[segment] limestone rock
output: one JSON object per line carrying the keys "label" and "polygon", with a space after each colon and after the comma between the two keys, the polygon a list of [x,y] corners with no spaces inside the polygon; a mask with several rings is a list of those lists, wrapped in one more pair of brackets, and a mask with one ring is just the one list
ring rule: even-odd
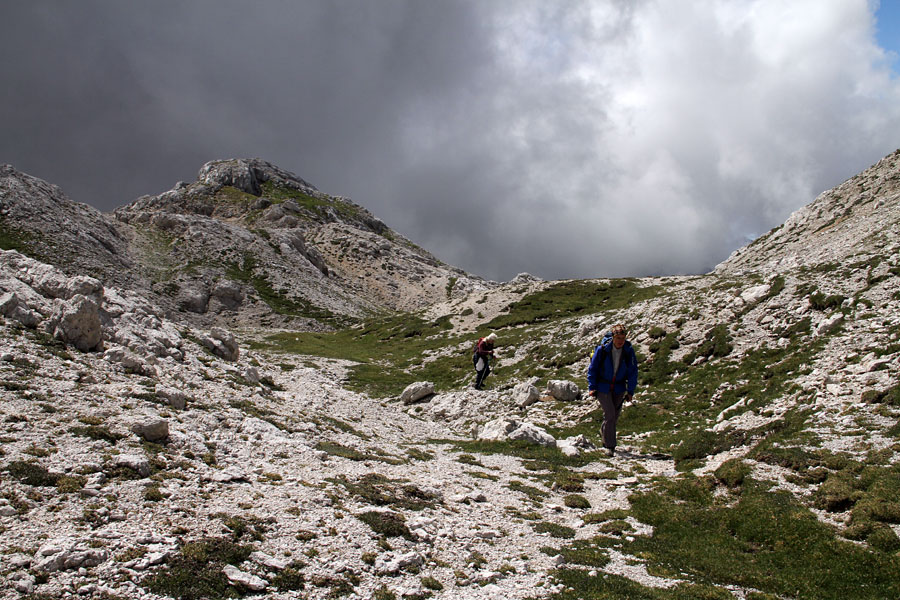
{"label": "limestone rock", "polygon": [[215,328],[210,331],[208,335],[202,334],[199,337],[200,341],[215,354],[221,358],[233,362],[238,360],[239,356],[239,348],[234,336],[231,332],[221,328]]}
{"label": "limestone rock", "polygon": [[595,445],[582,434],[557,441],[557,445],[561,452],[568,456],[576,456],[585,452],[590,452],[597,449]]}
{"label": "limestone rock", "polygon": [[528,382],[521,382],[514,387],[512,393],[512,398],[515,405],[520,408],[525,408],[537,402],[540,398],[540,392],[534,385]]}
{"label": "limestone rock", "polygon": [[173,408],[177,410],[184,410],[190,397],[185,392],[172,388],[158,385],[156,388],[156,393],[157,397],[165,401]]}
{"label": "limestone rock", "polygon": [[137,473],[142,477],[149,477],[151,473],[151,468],[148,460],[142,456],[131,454],[122,454],[114,457],[112,462],[116,466],[121,466],[131,469]]}
{"label": "limestone rock", "polygon": [[407,405],[419,402],[433,395],[434,395],[434,383],[425,381],[423,382],[415,382],[406,387],[401,394],[400,400],[403,404]]}
{"label": "limestone rock", "polygon": [[547,386],[547,393],[557,400],[564,401],[573,401],[581,397],[581,391],[578,386],[574,382],[562,380],[549,380]]}
{"label": "limestone rock", "polygon": [[253,591],[262,591],[266,589],[268,584],[265,580],[255,575],[243,571],[232,565],[227,565],[223,568],[223,572],[230,583],[247,589]]}
{"label": "limestone rock", "polygon": [[549,446],[556,446],[556,440],[541,428],[526,422],[521,422],[516,419],[508,417],[502,417],[485,423],[478,435],[478,439],[492,441],[521,440],[534,444]]}
{"label": "limestone rock", "polygon": [[53,335],[65,343],[72,344],[79,350],[86,352],[98,349],[102,340],[102,330],[98,304],[95,301],[78,293],[69,302],[59,300],[47,326],[52,329]]}
{"label": "limestone rock", "polygon": [[143,439],[152,442],[158,442],[166,439],[169,435],[169,428],[168,421],[157,417],[153,417],[136,422],[131,425],[131,431]]}

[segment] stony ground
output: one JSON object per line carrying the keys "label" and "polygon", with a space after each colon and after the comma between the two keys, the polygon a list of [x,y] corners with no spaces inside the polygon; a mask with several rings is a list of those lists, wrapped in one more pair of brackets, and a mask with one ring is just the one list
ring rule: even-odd
{"label": "stony ground", "polygon": [[[551,535],[534,531],[536,521],[574,527],[578,539],[596,535],[596,526],[583,524],[584,510],[565,507],[562,493],[533,482],[519,459],[500,455],[467,456],[449,441],[461,438],[443,424],[410,417],[405,406],[345,391],[340,385],[342,364],[330,360],[311,367],[287,358],[245,352],[238,362],[218,361],[199,346],[186,344],[185,351],[199,360],[159,364],[155,380],[126,373],[96,353],[69,353],[6,321],[0,330],[4,344],[0,363],[3,464],[24,460],[37,463],[51,475],[80,480],[68,486],[29,485],[5,472],[1,484],[4,598],[15,598],[28,589],[50,596],[111,594],[129,598],[155,598],[140,583],[162,563],[178,553],[182,541],[234,534],[239,524],[259,530],[258,539],[240,538],[271,559],[249,560],[239,567],[244,573],[272,580],[282,566],[300,561],[307,584],[302,597],[327,598],[343,582],[352,581],[350,597],[368,598],[384,585],[398,595],[422,593],[422,580],[440,582],[444,590],[429,590],[438,598],[522,598],[546,595],[551,589],[546,572],[557,566],[555,557],[539,550],[555,544]],[[584,494],[594,511],[627,507],[626,497],[648,477],[674,472],[672,462],[625,452],[619,457],[587,465],[584,470],[617,473],[615,477],[588,480]],[[372,510],[403,515],[411,532],[408,537],[382,537],[356,517]],[[134,424],[151,424],[163,419],[169,437],[151,443],[131,431]],[[606,568],[652,583],[656,580],[623,559]],[[161,391],[174,388],[188,391],[185,409],[164,405]],[[470,390],[471,402],[497,401],[497,392]],[[508,487],[516,480],[540,491],[537,499]],[[296,593],[268,589],[269,598],[297,597]],[[427,505],[417,511],[404,505],[410,497]],[[350,490],[369,481],[368,497]],[[639,464],[640,475],[629,474]]]}

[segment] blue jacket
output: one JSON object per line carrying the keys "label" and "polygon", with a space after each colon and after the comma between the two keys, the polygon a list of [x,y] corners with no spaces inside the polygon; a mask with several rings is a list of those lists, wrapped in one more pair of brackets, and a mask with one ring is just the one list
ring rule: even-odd
{"label": "blue jacket", "polygon": [[632,395],[636,389],[638,372],[637,359],[633,348],[630,342],[626,341],[622,349],[622,354],[618,370],[614,375],[613,371],[612,342],[597,347],[592,356],[590,365],[587,372],[588,386],[589,390],[601,393],[610,393],[610,383],[613,382],[613,393],[618,394],[625,392]]}

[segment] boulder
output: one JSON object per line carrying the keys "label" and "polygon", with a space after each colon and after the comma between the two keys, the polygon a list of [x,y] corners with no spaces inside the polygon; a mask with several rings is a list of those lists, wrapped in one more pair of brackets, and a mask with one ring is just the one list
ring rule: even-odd
{"label": "boulder", "polygon": [[573,401],[581,397],[581,392],[577,384],[570,381],[560,380],[549,380],[547,386],[547,393],[558,401]]}
{"label": "boulder", "polygon": [[534,385],[528,382],[521,382],[514,387],[512,391],[512,398],[515,405],[519,408],[525,408],[537,402],[540,398],[540,392]]}
{"label": "boulder", "polygon": [[177,302],[179,309],[193,313],[202,314],[207,312],[210,297],[209,292],[205,289],[196,285],[186,285],[180,289],[177,298]]}
{"label": "boulder", "polygon": [[522,440],[534,444],[549,446],[556,446],[556,440],[542,429],[530,423],[522,422],[510,417],[502,417],[486,423],[477,436],[479,440],[495,441]]}
{"label": "boulder", "polygon": [[387,555],[377,557],[374,567],[377,574],[386,575],[399,573],[402,569],[412,566],[422,566],[425,562],[424,557],[420,554],[416,552],[410,552],[397,556]]}
{"label": "boulder", "polygon": [[826,335],[834,331],[844,323],[844,315],[841,313],[835,313],[835,314],[821,322],[817,327],[815,332],[817,336],[821,336]]}
{"label": "boulder", "polygon": [[214,354],[225,360],[232,361],[237,361],[239,357],[239,348],[233,334],[226,330],[219,328],[213,328],[208,335],[200,334],[198,338],[204,346],[211,350]]}
{"label": "boulder", "polygon": [[71,538],[51,540],[43,545],[36,554],[37,561],[34,566],[35,571],[52,572],[65,570],[96,567],[106,561],[109,557],[109,552],[101,548],[89,548],[86,544],[82,544]]}
{"label": "boulder", "polygon": [[110,362],[119,364],[124,368],[126,372],[153,377],[157,376],[155,368],[148,364],[139,356],[130,350],[121,346],[117,346],[112,348],[107,349],[104,355],[104,359]]}
{"label": "boulder", "polygon": [[240,306],[245,297],[241,285],[237,282],[228,279],[218,281],[214,286],[211,292],[212,299],[218,302],[218,306],[225,310],[235,310]]}
{"label": "boulder", "polygon": [[261,591],[265,590],[268,584],[265,580],[257,576],[240,570],[236,567],[232,565],[226,565],[223,569],[224,574],[231,584],[253,591]]}
{"label": "boulder", "polygon": [[13,292],[8,292],[0,296],[0,314],[16,321],[27,327],[35,328],[41,319],[41,315],[35,311],[30,309],[26,303],[20,296]]}
{"label": "boulder", "polygon": [[404,389],[400,397],[400,401],[404,404],[407,405],[415,403],[434,395],[434,383],[425,381],[427,382],[416,382],[411,384]]}
{"label": "boulder", "polygon": [[174,388],[156,386],[156,392],[157,398],[165,401],[168,405],[177,410],[185,410],[189,396],[185,393]]}
{"label": "boulder", "polygon": [[755,304],[761,300],[769,293],[770,287],[767,283],[762,285],[754,286],[746,289],[741,292],[740,297],[746,304]]}
{"label": "boulder", "polygon": [[131,431],[146,441],[157,442],[164,440],[169,437],[169,429],[168,422],[164,419],[156,417],[151,417],[131,424]]}
{"label": "boulder", "polygon": [[567,456],[576,456],[584,452],[589,452],[596,450],[596,446],[582,434],[567,438],[563,440],[557,441],[557,445],[561,452]]}
{"label": "boulder", "polygon": [[102,340],[102,329],[99,308],[95,301],[83,295],[77,294],[68,301],[58,301],[50,318],[49,327],[56,338],[68,344],[74,345],[78,350],[86,352],[98,349]]}
{"label": "boulder", "polygon": [[114,465],[128,468],[136,472],[142,477],[149,477],[151,473],[151,468],[147,459],[142,456],[130,454],[122,454],[114,457],[113,462]]}

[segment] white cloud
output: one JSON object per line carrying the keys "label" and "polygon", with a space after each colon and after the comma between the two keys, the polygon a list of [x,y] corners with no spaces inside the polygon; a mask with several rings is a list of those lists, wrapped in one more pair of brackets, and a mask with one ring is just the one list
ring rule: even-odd
{"label": "white cloud", "polygon": [[[900,125],[900,89],[874,39],[873,13],[864,0],[840,2],[760,0],[749,2],[666,1],[634,3],[599,2],[579,4],[583,10],[561,10],[543,3],[517,3],[497,21],[498,76],[479,104],[502,108],[446,125],[450,145],[460,145],[459,135],[485,145],[483,156],[496,172],[514,176],[515,194],[498,199],[489,213],[496,222],[515,222],[514,236],[533,235],[543,257],[531,263],[547,268],[549,276],[705,271],[752,235],[764,233],[824,189],[859,171],[897,147]],[[615,256],[586,259],[609,222],[623,225],[628,233]]]}

